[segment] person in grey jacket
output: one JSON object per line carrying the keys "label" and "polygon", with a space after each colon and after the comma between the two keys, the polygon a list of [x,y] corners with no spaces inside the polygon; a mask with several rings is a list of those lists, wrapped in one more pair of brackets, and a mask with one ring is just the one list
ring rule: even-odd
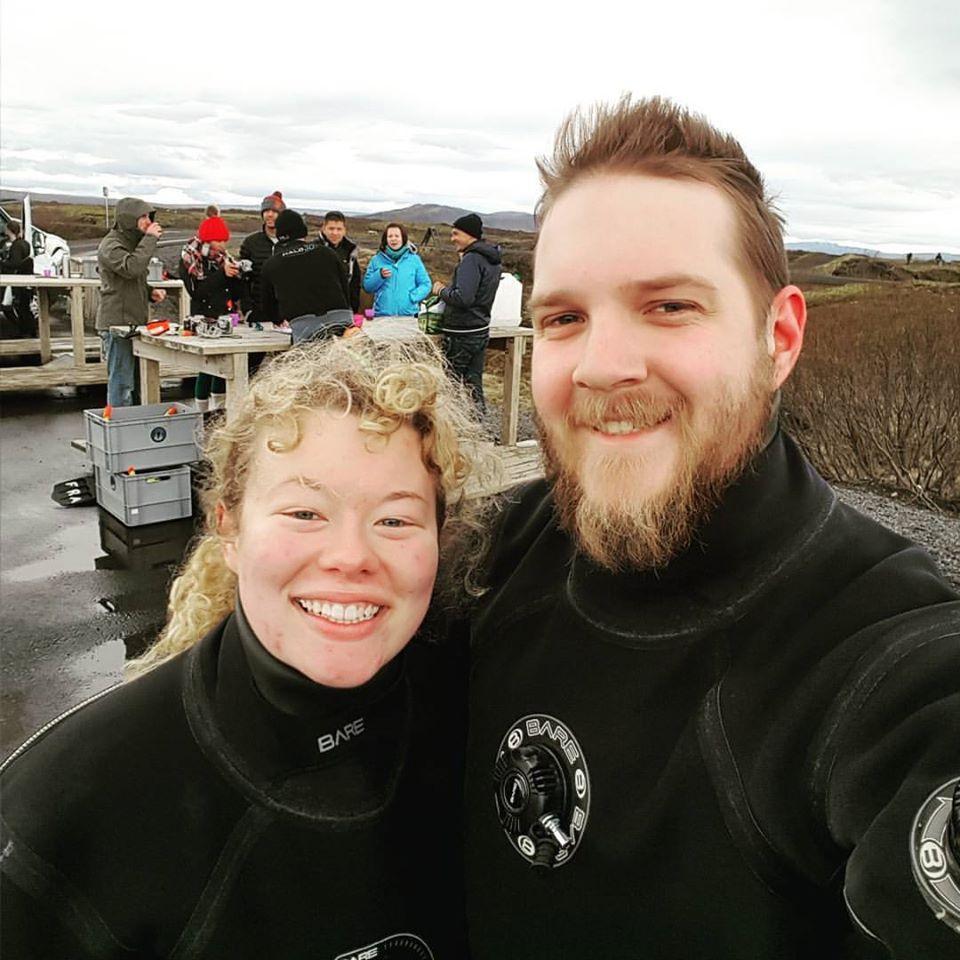
{"label": "person in grey jacket", "polygon": [[156,250],[162,227],[155,220],[155,213],[146,201],[128,197],[118,201],[114,226],[101,242],[97,253],[101,287],[96,326],[101,338],[108,369],[107,403],[112,406],[128,406],[134,403],[136,369],[131,338],[111,332],[111,326],[136,326],[147,321],[150,301],[156,303],[165,299],[165,290],[150,290],[146,282],[149,263]]}
{"label": "person in grey jacket", "polygon": [[499,247],[482,240],[482,220],[476,213],[469,213],[457,219],[451,231],[451,241],[461,258],[450,284],[435,283],[433,289],[445,305],[441,330],[443,351],[452,373],[468,387],[480,412],[485,410],[482,380],[485,351],[488,342],[491,310],[501,277],[501,255]]}

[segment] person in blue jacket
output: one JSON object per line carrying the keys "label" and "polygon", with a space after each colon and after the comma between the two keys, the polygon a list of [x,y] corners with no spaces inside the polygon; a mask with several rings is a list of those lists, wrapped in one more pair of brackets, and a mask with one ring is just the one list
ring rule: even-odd
{"label": "person in blue jacket", "polygon": [[420,302],[431,293],[431,280],[421,259],[410,247],[406,229],[398,223],[389,223],[382,235],[379,252],[372,258],[366,270],[363,281],[364,290],[374,295],[374,316],[408,316],[417,314]]}

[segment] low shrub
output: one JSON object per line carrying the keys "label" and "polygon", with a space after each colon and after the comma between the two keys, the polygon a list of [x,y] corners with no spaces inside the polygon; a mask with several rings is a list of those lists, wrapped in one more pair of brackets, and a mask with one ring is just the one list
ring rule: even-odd
{"label": "low shrub", "polygon": [[829,479],[899,491],[930,507],[960,512],[960,291],[954,287],[876,285],[864,288],[856,298],[811,307],[803,355],[783,394],[785,423],[819,470]]}

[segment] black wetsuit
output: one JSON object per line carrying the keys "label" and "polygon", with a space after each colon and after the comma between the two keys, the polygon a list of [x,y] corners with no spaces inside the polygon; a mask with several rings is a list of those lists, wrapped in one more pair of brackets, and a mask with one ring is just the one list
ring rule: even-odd
{"label": "black wetsuit", "polygon": [[924,904],[910,871],[911,821],[929,794],[960,773],[960,602],[924,550],[841,504],[788,438],[778,433],[746,476],[730,489],[695,545],[659,573],[610,574],[587,562],[557,525],[548,484],[526,486],[507,510],[495,548],[492,588],[474,625],[467,766],[467,888],[471,951],[474,960],[589,958],[769,960],[883,957],[936,960],[960,956],[960,939]]}
{"label": "black wetsuit", "polygon": [[68,716],[16,757],[3,774],[2,953],[4,960],[112,957],[306,958],[320,960],[344,957],[462,958],[462,874],[456,841],[460,783],[456,760],[456,721],[443,701],[459,697],[442,664],[446,651],[417,641],[365,686],[351,691],[320,687],[271,657],[235,615],[190,651]]}

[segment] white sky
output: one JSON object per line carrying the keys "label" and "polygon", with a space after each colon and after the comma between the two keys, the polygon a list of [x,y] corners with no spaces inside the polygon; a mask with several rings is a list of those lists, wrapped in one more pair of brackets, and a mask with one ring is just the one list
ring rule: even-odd
{"label": "white sky", "polygon": [[571,107],[627,92],[672,96],[736,135],[778,195],[793,239],[827,239],[871,247],[960,252],[960,8],[956,0],[807,0],[803,3],[683,0],[648,5],[604,0],[546,3],[493,0],[427,0],[223,3],[36,2],[5,0],[0,8],[0,175],[3,187],[97,195],[106,184],[114,196],[133,194],[158,202],[254,202],[278,187],[293,205],[372,211],[419,202],[444,203],[479,210],[532,210],[539,191],[533,158],[550,150],[554,129]]}

